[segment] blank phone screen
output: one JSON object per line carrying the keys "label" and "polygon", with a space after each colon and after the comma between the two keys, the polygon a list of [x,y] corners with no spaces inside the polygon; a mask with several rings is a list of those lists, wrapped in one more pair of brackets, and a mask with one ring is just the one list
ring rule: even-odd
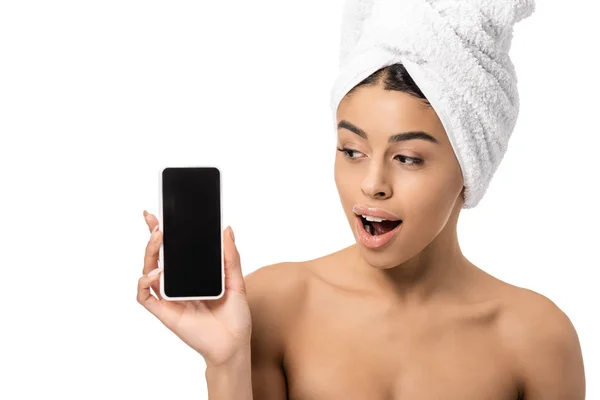
{"label": "blank phone screen", "polygon": [[217,296],[222,292],[221,204],[220,187],[220,171],[214,167],[169,167],[162,170],[163,243],[164,289],[166,296],[175,297]]}

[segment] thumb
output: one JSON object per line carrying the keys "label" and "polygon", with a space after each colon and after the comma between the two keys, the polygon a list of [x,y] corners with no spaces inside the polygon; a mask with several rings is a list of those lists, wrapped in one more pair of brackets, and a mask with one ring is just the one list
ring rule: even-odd
{"label": "thumb", "polygon": [[225,285],[226,290],[232,290],[236,292],[244,294],[246,293],[245,282],[242,271],[241,266],[240,256],[234,241],[234,234],[230,225],[225,231],[223,236],[224,254]]}

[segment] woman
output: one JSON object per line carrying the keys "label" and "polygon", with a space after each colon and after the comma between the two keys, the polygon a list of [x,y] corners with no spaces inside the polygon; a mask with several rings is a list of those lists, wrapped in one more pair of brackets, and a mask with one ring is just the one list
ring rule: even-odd
{"label": "woman", "polygon": [[282,400],[287,399],[473,399],[580,400],[585,398],[585,378],[578,336],[567,316],[552,302],[540,294],[505,283],[484,272],[462,255],[456,232],[458,218],[466,199],[465,169],[460,164],[449,133],[435,108],[402,63],[393,63],[377,70],[351,88],[336,105],[337,147],[334,171],[336,186],[356,243],[335,253],[307,262],[283,263],[263,267],[244,278],[231,227],[225,230],[224,241],[226,292],[222,300],[201,302],[169,302],[152,297],[150,287],[159,295],[157,257],[162,238],[154,215],[143,212],[149,228],[154,231],[146,249],[143,274],[138,283],[138,301],[207,361],[206,376],[210,399]]}

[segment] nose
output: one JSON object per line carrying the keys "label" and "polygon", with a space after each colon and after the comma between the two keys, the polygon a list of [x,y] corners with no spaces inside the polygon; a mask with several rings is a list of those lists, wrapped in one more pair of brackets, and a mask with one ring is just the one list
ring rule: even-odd
{"label": "nose", "polygon": [[392,188],[386,176],[386,172],[383,166],[379,166],[371,165],[366,175],[361,184],[361,189],[364,195],[374,199],[385,199],[392,196]]}

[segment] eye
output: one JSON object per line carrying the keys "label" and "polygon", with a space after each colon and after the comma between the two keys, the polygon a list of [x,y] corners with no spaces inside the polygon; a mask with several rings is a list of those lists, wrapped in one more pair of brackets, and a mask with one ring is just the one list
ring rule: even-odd
{"label": "eye", "polygon": [[[424,160],[419,158],[409,157],[401,155],[399,155],[394,158],[398,158],[402,164],[408,165],[411,166],[415,166],[422,165],[424,161]],[[404,161],[408,161],[409,162],[404,162]]]}
{"label": "eye", "polygon": [[[409,166],[419,166],[423,164],[424,160],[420,158],[411,157],[400,155],[394,157],[400,160],[401,164]],[[347,159],[355,160],[359,158],[352,155],[356,154],[362,154],[355,150],[343,147],[345,148],[337,148],[337,150],[341,152]]]}
{"label": "eye", "polygon": [[354,153],[358,153],[361,154],[358,151],[347,148],[337,148],[337,150],[341,152],[344,156],[345,157],[351,159],[357,159],[351,155]]}

